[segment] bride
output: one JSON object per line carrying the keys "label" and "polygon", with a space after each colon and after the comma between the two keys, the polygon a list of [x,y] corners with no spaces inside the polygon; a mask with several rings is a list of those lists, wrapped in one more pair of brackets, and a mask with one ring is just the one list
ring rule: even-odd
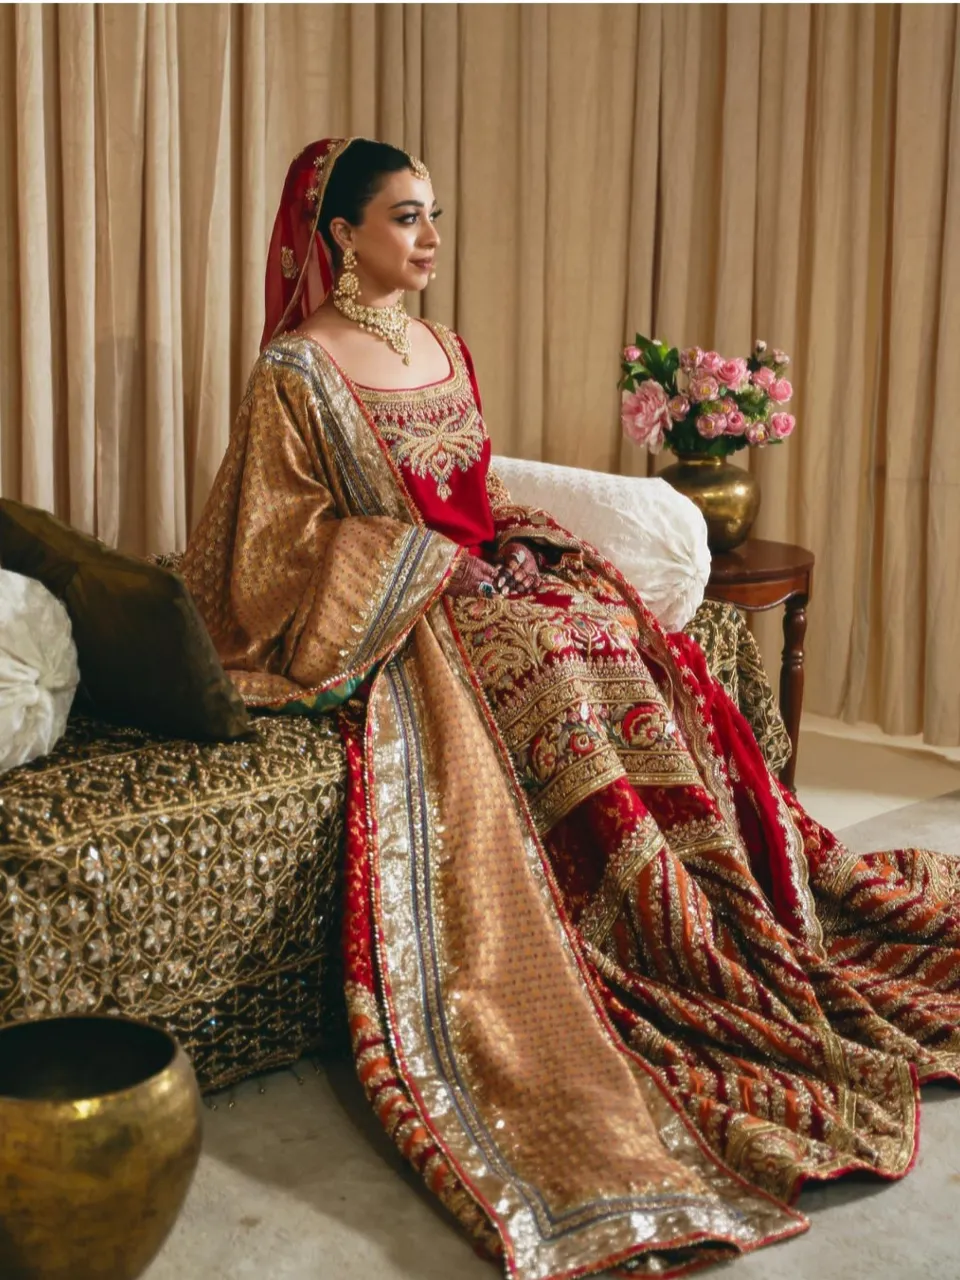
{"label": "bride", "polygon": [[225,456],[182,568],[224,663],[250,706],[274,712],[337,710],[349,763],[343,950],[354,1059],[367,1096],[393,1140],[473,1238],[523,1280],[597,1273],[670,1274],[795,1234],[808,1224],[791,1205],[804,1182],[862,1169],[890,1179],[906,1173],[915,1155],[919,1084],[960,1070],[960,883],[951,858],[919,850],[851,855],[770,775],[748,728],[686,636],[666,634],[604,554],[571,536],[544,512],[516,506],[489,468],[490,450],[473,363],[462,339],[441,325],[409,319],[402,297],[427,285],[440,249],[436,196],[423,163],[388,145],[350,138],[313,143],[290,165],[268,255],[264,341]]}

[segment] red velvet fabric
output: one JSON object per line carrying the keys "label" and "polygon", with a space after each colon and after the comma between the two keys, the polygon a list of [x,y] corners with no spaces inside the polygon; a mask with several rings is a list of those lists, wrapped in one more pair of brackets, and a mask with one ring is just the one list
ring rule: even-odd
{"label": "red velvet fabric", "polygon": [[[495,527],[487,491],[487,479],[492,447],[487,437],[476,461],[465,470],[455,465],[445,481],[450,493],[442,497],[433,469],[421,466],[419,471],[400,452],[394,459],[408,493],[428,526],[479,556],[492,551]],[[472,407],[464,398],[461,379],[458,390],[456,372],[452,367],[444,380],[398,393],[385,403],[363,394],[374,389],[356,386],[357,392],[378,429],[389,423],[404,425],[409,415],[422,427],[429,422],[441,424],[464,417]],[[467,369],[471,391],[478,413],[482,412],[473,361],[465,343],[457,337],[455,343]],[[456,448],[455,440],[449,445],[441,438],[441,448]],[[410,415],[405,405],[409,399]]]}
{"label": "red velvet fabric", "polygon": [[431,477],[418,477],[409,466],[400,465],[400,470],[408,490],[428,526],[468,549],[475,555],[482,555],[491,549],[490,545],[494,536],[494,525],[486,490],[486,478],[491,450],[489,439],[484,446],[480,460],[466,472],[455,470],[449,480],[451,496],[444,501],[438,497],[436,485]]}
{"label": "red velvet fabric", "polygon": [[[430,475],[418,476],[412,467],[402,462],[398,463],[406,488],[428,526],[470,550],[475,556],[484,554],[484,544],[492,544],[495,535],[493,518],[487,493],[486,481],[491,455],[491,446],[488,438],[477,462],[466,471],[455,468],[449,478],[450,496],[444,500],[440,497],[435,479]],[[483,414],[473,361],[466,344],[457,336],[456,342],[465,362],[478,411]],[[453,381],[452,369],[446,381]],[[438,388],[443,384],[432,384]]]}

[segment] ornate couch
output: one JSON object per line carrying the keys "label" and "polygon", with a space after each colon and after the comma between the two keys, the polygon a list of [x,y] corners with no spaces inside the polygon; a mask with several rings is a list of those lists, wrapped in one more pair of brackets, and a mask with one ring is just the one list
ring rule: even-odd
{"label": "ornate couch", "polygon": [[[282,1066],[336,1038],[338,877],[344,806],[344,759],[334,718],[255,717],[255,740],[211,745],[153,737],[76,716],[50,755],[0,776],[0,1022],[72,1011],[114,1010],[162,1024],[178,1036],[193,1059],[202,1087],[211,1091],[253,1073]],[[743,709],[773,769],[785,763],[790,747],[752,638],[739,615],[727,605],[705,602],[686,629],[702,644],[712,670]]]}

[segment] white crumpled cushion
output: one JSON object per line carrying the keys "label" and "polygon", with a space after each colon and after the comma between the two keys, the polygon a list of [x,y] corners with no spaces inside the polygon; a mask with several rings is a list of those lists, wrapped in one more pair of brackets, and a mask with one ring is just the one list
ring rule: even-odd
{"label": "white crumpled cushion", "polygon": [[48,753],[63,733],[79,679],[77,653],[67,610],[45,586],[33,579],[0,568],[0,773]]}
{"label": "white crumpled cushion", "polygon": [[490,463],[518,504],[543,508],[568,530],[599,549],[622,572],[666,630],[679,631],[692,618],[703,599],[711,565],[705,520],[697,506],[661,479],[619,476],[576,468],[495,456]]}

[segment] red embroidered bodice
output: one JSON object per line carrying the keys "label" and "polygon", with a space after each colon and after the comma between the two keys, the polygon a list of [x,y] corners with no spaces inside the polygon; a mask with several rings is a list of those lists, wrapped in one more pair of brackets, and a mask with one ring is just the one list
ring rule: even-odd
{"label": "red embroidered bodice", "polygon": [[441,325],[430,326],[447,354],[451,370],[444,380],[418,388],[389,391],[354,385],[403,478],[404,484],[428,526],[476,553],[495,536],[486,483],[491,447],[482,417],[472,362],[462,341]]}

